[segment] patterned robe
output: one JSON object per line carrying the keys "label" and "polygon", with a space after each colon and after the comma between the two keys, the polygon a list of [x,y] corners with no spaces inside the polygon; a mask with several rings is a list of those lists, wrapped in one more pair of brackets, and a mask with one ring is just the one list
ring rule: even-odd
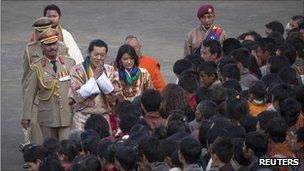
{"label": "patterned robe", "polygon": [[150,88],[152,88],[152,83],[151,78],[149,73],[146,69],[138,67],[140,68],[141,74],[137,80],[133,82],[134,83],[130,86],[125,83],[121,78],[120,81],[122,88],[123,95],[126,100],[133,101],[135,97],[142,95],[142,93],[146,90]]}
{"label": "patterned robe", "polygon": [[118,74],[112,66],[105,64],[104,67],[104,72],[109,79],[114,88],[112,92],[108,94],[104,94],[102,91],[98,95],[94,94],[86,98],[82,97],[79,91],[82,86],[89,80],[86,72],[82,64],[75,65],[71,70],[71,87],[70,98],[74,99],[73,110],[74,114],[73,119],[73,123],[72,128],[82,129],[88,117],[92,114],[99,114],[104,115],[109,123],[109,114],[111,114],[118,98],[122,98],[122,89],[119,80]]}

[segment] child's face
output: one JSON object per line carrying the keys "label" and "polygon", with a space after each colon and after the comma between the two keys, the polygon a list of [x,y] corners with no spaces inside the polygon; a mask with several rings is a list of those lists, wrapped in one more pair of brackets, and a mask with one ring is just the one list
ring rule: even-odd
{"label": "child's face", "polygon": [[203,84],[204,85],[207,87],[211,86],[212,84],[215,80],[214,75],[208,76],[208,75],[204,73],[200,73],[200,77],[201,81]]}

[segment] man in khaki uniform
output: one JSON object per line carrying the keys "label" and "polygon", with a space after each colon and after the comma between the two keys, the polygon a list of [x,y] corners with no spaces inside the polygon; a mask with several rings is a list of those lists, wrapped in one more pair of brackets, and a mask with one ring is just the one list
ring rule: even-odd
{"label": "man in khaki uniform", "polygon": [[203,5],[198,9],[197,16],[199,19],[201,23],[201,25],[193,29],[187,34],[184,46],[183,56],[185,57],[190,54],[200,53],[200,49],[202,42],[206,39],[212,39],[220,41],[221,43],[225,40],[227,36],[224,30],[214,24],[215,15],[213,6],[206,4],[208,5]]}
{"label": "man in khaki uniform", "polygon": [[44,138],[49,137],[55,138],[61,140],[67,138],[70,130],[71,119],[72,115],[70,105],[69,107],[68,93],[70,85],[70,81],[69,70],[75,65],[75,61],[72,59],[58,54],[58,33],[55,29],[49,28],[41,33],[38,38],[41,43],[41,47],[43,56],[35,61],[33,61],[27,77],[26,86],[24,90],[24,103],[23,110],[22,125],[24,128],[28,128],[32,119],[34,100],[36,96],[39,100],[37,108],[37,121],[41,128],[42,132]]}
{"label": "man in khaki uniform", "polygon": [[[28,82],[28,74],[30,70],[30,66],[32,62],[36,61],[43,56],[42,50],[41,48],[41,44],[37,39],[38,35],[45,30],[49,28],[51,28],[52,22],[52,20],[46,17],[41,17],[36,20],[32,26],[34,27],[34,31],[32,35],[35,35],[34,37],[32,36],[31,43],[27,44],[23,58],[23,66],[22,87],[22,91],[24,95],[24,91],[27,86]],[[43,139],[40,127],[37,123],[37,111],[38,99],[35,99],[32,114],[32,120],[31,120],[29,129],[24,130],[28,132],[30,142],[36,144],[42,144],[43,140]],[[67,55],[67,49],[63,42],[58,42],[58,51],[59,55]]]}

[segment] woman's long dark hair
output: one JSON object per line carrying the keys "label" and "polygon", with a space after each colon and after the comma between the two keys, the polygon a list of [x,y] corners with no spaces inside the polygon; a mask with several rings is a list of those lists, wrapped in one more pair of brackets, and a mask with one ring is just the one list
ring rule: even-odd
{"label": "woman's long dark hair", "polygon": [[127,44],[123,44],[125,45],[122,45],[119,49],[117,54],[116,61],[117,68],[122,69],[123,67],[120,63],[122,56],[126,53],[131,56],[134,60],[134,64],[137,68],[139,64],[139,58],[136,52],[133,47]]}

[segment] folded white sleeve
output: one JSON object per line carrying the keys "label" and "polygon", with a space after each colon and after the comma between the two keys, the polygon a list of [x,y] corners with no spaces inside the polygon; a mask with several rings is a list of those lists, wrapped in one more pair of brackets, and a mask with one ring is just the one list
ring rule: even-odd
{"label": "folded white sleeve", "polygon": [[93,77],[90,79],[82,86],[81,87],[79,91],[79,92],[83,98],[86,98],[92,95],[92,94],[96,94],[100,93],[100,91],[96,82],[94,78]]}
{"label": "folded white sleeve", "polygon": [[112,92],[114,89],[114,88],[111,82],[108,77],[107,77],[105,73],[103,73],[96,81],[98,85],[102,92],[103,90],[104,94],[108,94]]}

